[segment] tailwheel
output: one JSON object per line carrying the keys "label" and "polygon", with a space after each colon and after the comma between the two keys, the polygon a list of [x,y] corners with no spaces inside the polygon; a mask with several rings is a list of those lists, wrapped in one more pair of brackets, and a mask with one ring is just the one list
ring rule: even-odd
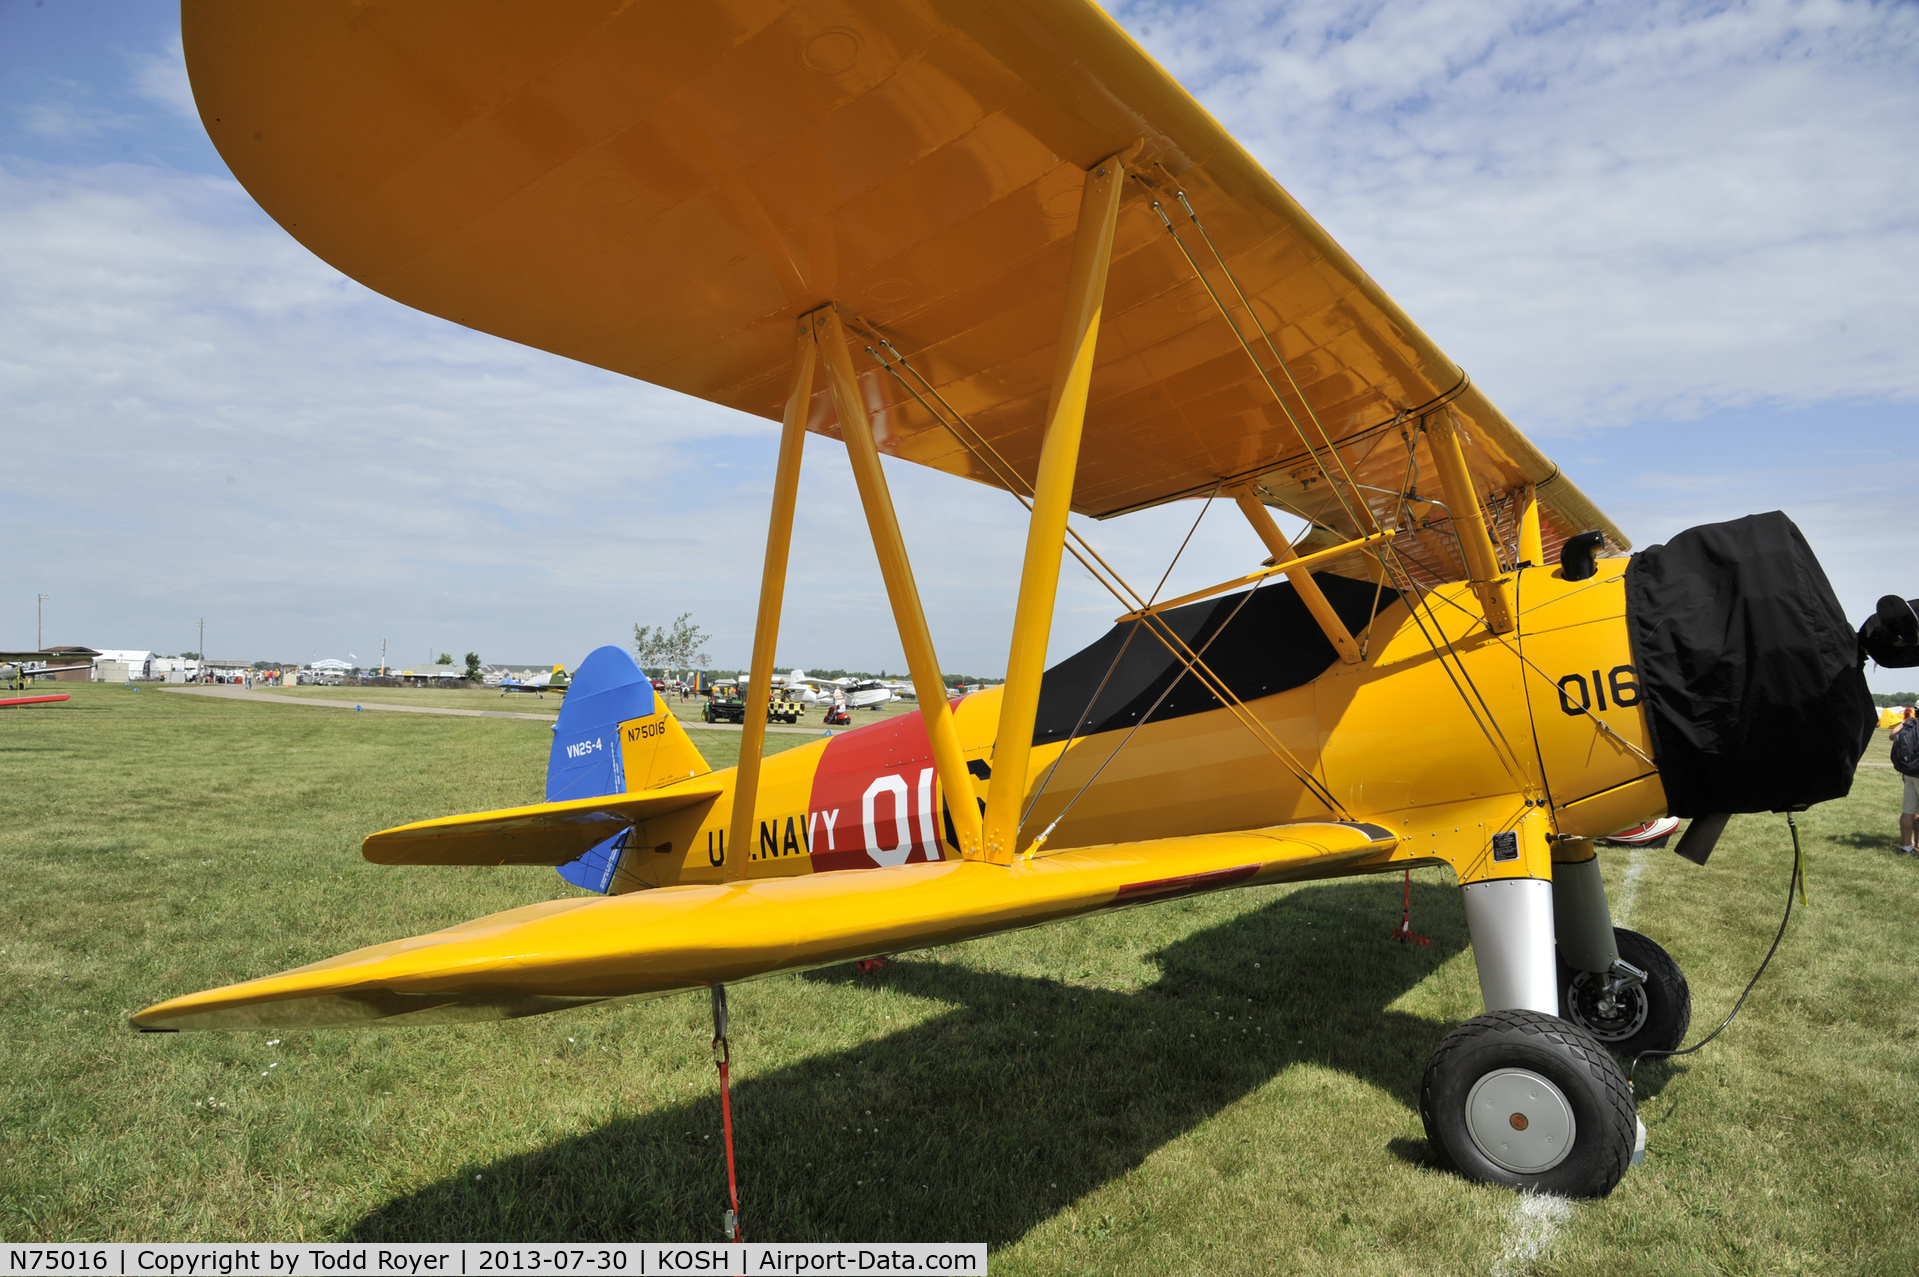
{"label": "tailwheel", "polygon": [[1637,1124],[1627,1079],[1605,1048],[1580,1027],[1557,1017],[1524,1010],[1500,1010],[1476,1017],[1453,1029],[1431,1057],[1422,1082],[1420,1110],[1433,1149],[1462,1174],[1474,1180],[1570,1197],[1599,1197],[1609,1192],[1624,1174],[1634,1156]]}
{"label": "tailwheel", "polygon": [[1560,963],[1558,983],[1561,1015],[1587,1031],[1615,1054],[1627,1059],[1645,1051],[1669,1051],[1679,1047],[1690,1025],[1690,989],[1679,967],[1661,946],[1637,932],[1615,927],[1614,935],[1621,963],[1610,973],[1578,972]]}

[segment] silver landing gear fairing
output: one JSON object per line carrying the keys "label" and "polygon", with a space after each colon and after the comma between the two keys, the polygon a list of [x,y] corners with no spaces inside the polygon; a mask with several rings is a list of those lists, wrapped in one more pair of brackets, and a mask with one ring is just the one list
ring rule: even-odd
{"label": "silver landing gear fairing", "polygon": [[1643,1129],[1635,1114],[1630,1087],[1614,1054],[1669,1048],[1684,1036],[1691,1008],[1684,978],[1664,951],[1642,935],[1612,926],[1597,861],[1586,844],[1584,858],[1555,858],[1553,882],[1521,879],[1474,883],[1462,890],[1486,1012],[1453,1030],[1433,1055],[1422,1083],[1421,1112],[1429,1139],[1439,1156],[1470,1179],[1574,1197],[1602,1196],[1643,1156]]}

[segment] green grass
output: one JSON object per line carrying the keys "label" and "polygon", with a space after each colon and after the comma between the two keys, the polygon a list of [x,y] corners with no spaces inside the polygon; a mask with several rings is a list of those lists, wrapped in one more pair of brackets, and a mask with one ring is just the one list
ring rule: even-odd
{"label": "green grass", "polygon": [[[254,690],[269,694],[340,703],[376,703],[541,714],[557,717],[563,698],[556,693],[541,697],[520,693],[502,695],[498,690],[481,687],[411,688],[301,686],[290,688],[261,687]],[[873,709],[853,710],[853,726],[917,711],[917,703],[900,698]],[[700,723],[701,702],[697,698],[684,701],[670,697],[666,704],[690,728]],[[821,726],[824,707],[807,706],[798,726]]]}
{"label": "green grass", "polygon": [[[1518,1199],[1431,1166],[1415,1096],[1427,1054],[1479,1001],[1456,890],[1437,872],[1415,878],[1414,921],[1431,950],[1394,945],[1400,883],[1386,878],[1271,888],[1187,900],[908,956],[873,976],[837,969],[737,986],[733,996],[739,1153],[749,1235],[762,1239],[986,1239],[996,1272],[1903,1273],[1919,1269],[1919,1010],[1912,995],[1919,862],[1891,856],[1898,779],[1885,767],[1863,769],[1853,797],[1804,815],[1811,899],[1739,1021],[1700,1055],[1640,1072],[1650,1156],[1606,1201],[1580,1204],[1530,1263],[1507,1256]],[[306,1034],[134,1035],[123,1017],[149,1002],[571,891],[546,870],[376,868],[356,853],[366,831],[426,816],[538,799],[551,731],[541,722],[325,712],[81,684],[68,705],[0,712],[0,974],[0,1239],[717,1238],[725,1185],[705,998],[688,996],[484,1026]],[[1742,817],[1703,871],[1665,852],[1605,853],[1616,904],[1633,854],[1643,865],[1630,921],[1671,949],[1691,978],[1699,1032],[1723,1016],[1772,938],[1791,858],[1782,818]],[[737,733],[698,733],[716,765]]]}
{"label": "green grass", "polygon": [[563,698],[558,693],[542,696],[518,693],[504,695],[497,690],[483,687],[401,688],[345,686],[298,686],[289,688],[261,687],[253,689],[263,693],[320,701],[353,703],[369,702],[442,708],[452,708],[544,714],[557,717]]}

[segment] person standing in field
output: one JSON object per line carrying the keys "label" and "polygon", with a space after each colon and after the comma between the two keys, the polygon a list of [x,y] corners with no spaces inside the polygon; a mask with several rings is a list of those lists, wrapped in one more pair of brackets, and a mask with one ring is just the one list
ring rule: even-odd
{"label": "person standing in field", "polygon": [[1893,733],[1891,748],[1891,762],[1903,779],[1904,796],[1900,821],[1900,839],[1899,854],[1919,856],[1919,850],[1915,846],[1915,826],[1919,824],[1919,713],[1909,707],[1901,724]]}

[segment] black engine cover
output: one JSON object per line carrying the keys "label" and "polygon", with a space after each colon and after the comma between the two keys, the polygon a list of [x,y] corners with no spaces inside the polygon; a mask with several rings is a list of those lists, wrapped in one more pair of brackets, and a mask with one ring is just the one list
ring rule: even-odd
{"label": "black engine cover", "polygon": [[1865,681],[1856,633],[1800,531],[1782,512],[1773,512],[1689,529],[1634,556],[1626,574],[1627,619],[1657,763],[1673,816],[1794,809],[1846,795],[1878,717]]}

